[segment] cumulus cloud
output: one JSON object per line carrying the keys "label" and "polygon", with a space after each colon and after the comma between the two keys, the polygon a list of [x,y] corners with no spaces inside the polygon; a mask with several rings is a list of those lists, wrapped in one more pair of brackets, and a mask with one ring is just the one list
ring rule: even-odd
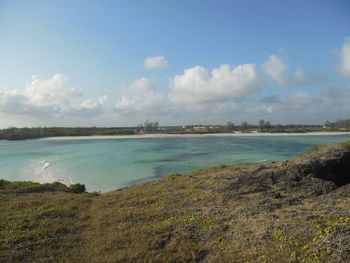
{"label": "cumulus cloud", "polygon": [[261,83],[254,64],[244,64],[233,68],[228,65],[222,65],[218,68],[214,68],[210,73],[204,68],[200,66],[196,66],[185,70],[183,74],[175,76],[172,81],[172,87],[170,97],[172,102],[183,104],[202,104],[218,102],[223,102],[231,100],[238,100],[246,98],[246,97],[259,91],[261,87]]}
{"label": "cumulus cloud", "polygon": [[32,104],[29,97],[23,93],[13,90],[0,89],[0,111],[5,113],[12,114],[23,114],[36,115],[40,115],[41,109],[44,108],[43,114],[47,115],[48,114],[56,113],[58,109],[54,107],[42,107]]}
{"label": "cumulus cloud", "polygon": [[275,81],[282,86],[294,86],[305,85],[322,79],[322,77],[317,74],[313,73],[309,73],[307,74],[300,68],[297,69],[292,76],[289,76],[287,72],[288,68],[282,59],[275,55],[270,55],[267,61],[261,65],[264,72],[269,78]]}
{"label": "cumulus cloud", "polygon": [[279,84],[283,86],[287,84],[287,78],[286,74],[287,68],[286,64],[277,56],[275,55],[271,55],[266,62],[265,61],[262,65],[263,70],[267,76],[274,80]]}
{"label": "cumulus cloud", "polygon": [[212,118],[217,123],[219,119],[223,123],[228,120],[238,123],[245,121],[256,123],[261,119],[269,120],[273,124],[321,124],[328,120],[344,119],[348,118],[350,110],[350,87],[344,88],[334,88],[334,87],[316,93],[302,92],[296,92],[290,95],[269,95],[259,100],[246,100],[241,102],[228,104],[226,102],[226,106],[222,112],[215,108],[209,114],[197,116],[200,120]]}
{"label": "cumulus cloud", "polygon": [[343,75],[347,77],[350,77],[350,37],[347,37],[341,49],[340,55],[341,57],[341,63],[339,67],[339,72]]}
{"label": "cumulus cloud", "polygon": [[210,107],[205,107],[204,110],[187,112],[186,115],[181,116],[182,120],[188,120],[192,124],[194,119],[198,123],[225,123],[229,120],[237,124],[241,122],[246,121],[255,124],[261,119],[267,120],[274,124],[321,124],[328,120],[344,119],[349,118],[350,106],[350,87],[346,88],[330,88],[317,93],[299,92],[289,95],[268,95],[260,100],[247,100],[236,102],[227,102],[210,105]]}
{"label": "cumulus cloud", "polygon": [[147,57],[144,62],[144,67],[148,69],[166,68],[170,66],[164,57],[165,56],[156,56],[154,57]]}
{"label": "cumulus cloud", "polygon": [[115,108],[116,112],[127,115],[130,114],[140,113],[147,114],[155,114],[159,113],[163,110],[165,105],[163,96],[156,93],[156,88],[152,80],[145,78],[141,78],[136,80],[128,87],[124,91],[122,98],[116,103]]}
{"label": "cumulus cloud", "polygon": [[68,88],[67,85],[68,78],[60,74],[56,74],[50,79],[44,79],[39,76],[32,76],[32,80],[30,84],[27,84],[24,94],[29,98],[31,104],[38,106],[55,106],[59,107],[62,105],[68,105],[72,97],[81,95],[81,89],[77,88]]}
{"label": "cumulus cloud", "polygon": [[31,82],[26,85],[24,91],[11,90],[5,89],[0,89],[0,111],[12,115],[22,115],[36,117],[44,117],[57,116],[63,113],[72,112],[76,113],[86,111],[88,110],[98,112],[96,111],[102,112],[102,105],[106,97],[101,97],[97,99],[93,99],[85,101],[80,105],[76,106],[71,105],[73,99],[82,95],[82,90],[79,88],[72,88],[67,86],[68,78],[61,74],[56,74],[51,78],[45,79],[36,75],[31,77]]}
{"label": "cumulus cloud", "polygon": [[323,122],[327,119],[333,119],[346,117],[350,111],[350,87],[345,88],[331,88],[315,94],[311,94],[306,92],[300,92],[287,96],[280,96],[274,95],[262,98],[259,111],[269,113],[277,119],[293,122],[299,121],[305,118],[306,122],[315,121]]}
{"label": "cumulus cloud", "polygon": [[100,114],[104,112],[104,105],[108,98],[108,97],[109,96],[105,95],[94,99],[88,99],[82,102],[80,105],[72,107],[72,108],[69,113],[72,115],[79,116],[94,116]]}

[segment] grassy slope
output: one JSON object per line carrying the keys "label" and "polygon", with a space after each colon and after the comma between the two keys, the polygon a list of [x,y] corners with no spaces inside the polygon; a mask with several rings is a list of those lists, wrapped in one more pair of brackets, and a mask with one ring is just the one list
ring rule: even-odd
{"label": "grassy slope", "polygon": [[314,149],[313,153],[302,158],[289,161],[260,164],[223,165],[195,171],[187,175],[172,174],[160,180],[130,187],[101,195],[87,194],[75,194],[61,191],[22,193],[0,190],[0,262],[214,262],[350,262],[350,185],[339,186],[332,182],[311,176],[299,178],[295,177],[293,165],[321,156],[336,155],[349,149],[349,144],[342,147],[334,146],[330,149]]}

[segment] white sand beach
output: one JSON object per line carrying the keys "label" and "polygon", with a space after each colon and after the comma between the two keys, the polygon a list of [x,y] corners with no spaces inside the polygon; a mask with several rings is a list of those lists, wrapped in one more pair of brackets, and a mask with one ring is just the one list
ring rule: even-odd
{"label": "white sand beach", "polygon": [[84,140],[107,139],[132,139],[153,138],[163,138],[196,137],[218,137],[251,136],[315,136],[320,135],[318,136],[335,135],[350,135],[350,132],[320,132],[298,133],[261,133],[257,132],[245,133],[235,132],[237,133],[226,133],[192,134],[154,134],[132,135],[104,135],[82,136],[66,136],[52,137],[42,138],[39,140]]}

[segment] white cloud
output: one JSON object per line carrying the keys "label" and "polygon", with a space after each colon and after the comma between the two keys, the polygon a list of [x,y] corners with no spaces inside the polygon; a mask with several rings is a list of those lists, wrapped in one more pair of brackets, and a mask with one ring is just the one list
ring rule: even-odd
{"label": "white cloud", "polygon": [[60,74],[56,74],[50,79],[44,79],[39,76],[32,76],[32,82],[29,84],[27,86],[24,93],[29,99],[31,104],[38,106],[55,106],[59,107],[63,105],[68,105],[72,97],[81,95],[81,90],[77,88],[68,88],[66,84],[67,84],[68,78]]}
{"label": "white cloud", "polygon": [[297,69],[292,76],[289,76],[287,72],[288,68],[282,59],[275,55],[270,55],[267,61],[261,65],[264,72],[269,78],[275,81],[282,86],[291,86],[296,85],[294,86],[305,85],[323,79],[323,77],[317,74],[313,73],[309,73],[307,74],[300,68]]}
{"label": "white cloud", "polygon": [[279,84],[285,86],[287,83],[287,78],[286,73],[287,67],[285,64],[278,56],[274,55],[270,55],[267,61],[262,64],[263,71],[264,71],[267,76],[274,80]]}
{"label": "white cloud", "polygon": [[300,85],[306,84],[310,82],[311,81],[311,77],[306,75],[304,71],[301,69],[299,68],[295,71],[293,79],[291,82],[293,83],[293,82]]}
{"label": "white cloud", "polygon": [[306,92],[298,92],[289,96],[270,96],[261,100],[260,108],[263,112],[264,108],[267,113],[274,113],[270,115],[275,119],[285,123],[305,122],[322,123],[327,119],[334,120],[338,118],[348,118],[348,114],[350,111],[350,87],[346,88],[332,88],[315,94],[311,94]]}
{"label": "white cloud", "polygon": [[56,74],[50,79],[44,79],[39,76],[32,76],[32,81],[28,84],[23,92],[3,89],[0,92],[0,110],[10,114],[19,114],[37,116],[47,116],[61,112],[62,108],[68,105],[73,97],[78,96],[82,93],[80,89],[66,87],[68,78],[60,74]]}
{"label": "white cloud", "polygon": [[[0,111],[5,113],[12,114],[17,114],[40,115],[47,115],[52,114],[58,111],[58,109],[54,107],[42,107],[32,104],[29,97],[23,93],[19,92],[15,90],[0,89]],[[41,110],[43,111],[41,114]]]}
{"label": "white cloud", "polygon": [[144,62],[144,67],[148,69],[166,68],[170,66],[164,57],[165,56],[156,56],[154,57],[147,57]]}
{"label": "white cloud", "polygon": [[165,108],[164,99],[161,95],[156,93],[156,89],[154,84],[152,80],[145,78],[141,78],[136,80],[125,90],[123,95],[121,99],[116,103],[115,108],[118,113],[127,115],[130,114],[142,113],[143,114],[157,114],[161,112]]}
{"label": "white cloud", "polygon": [[104,112],[104,105],[109,96],[105,95],[94,99],[88,99],[84,101],[79,105],[72,108],[69,113],[70,114],[77,116],[92,116],[100,114]]}
{"label": "white cloud", "polygon": [[341,49],[341,54],[340,52],[341,58],[341,63],[339,67],[339,72],[343,75],[347,77],[350,77],[350,37],[347,37]]}
{"label": "white cloud", "polygon": [[238,100],[246,98],[246,97],[259,91],[261,87],[261,83],[254,64],[244,64],[233,68],[228,65],[222,65],[219,67],[212,70],[210,75],[206,69],[200,66],[196,66],[190,69],[186,69],[182,75],[176,75],[172,81],[172,88],[170,96],[172,102],[183,104],[203,104],[217,102],[223,102],[231,100]]}
{"label": "white cloud", "polygon": [[321,124],[328,120],[334,121],[338,119],[345,119],[349,118],[350,106],[350,87],[346,88],[331,88],[317,93],[297,92],[291,95],[285,96],[269,95],[259,101],[255,100],[247,100],[236,102],[224,102],[208,105],[198,112],[194,110],[185,112],[186,114],[180,116],[183,124],[185,119],[189,123],[199,123],[206,124],[225,123],[230,120],[237,124],[243,121],[247,121],[254,124],[258,123],[259,119],[264,119],[269,121],[273,124]]}
{"label": "white cloud", "polygon": [[102,107],[106,97],[101,97],[97,99],[92,99],[84,101],[81,105],[75,106],[71,105],[74,98],[82,95],[82,90],[79,88],[71,88],[67,86],[68,78],[60,74],[56,74],[52,78],[46,79],[39,76],[32,76],[30,83],[26,85],[24,91],[11,90],[5,89],[0,89],[0,111],[7,114],[14,115],[20,115],[41,118],[48,118],[53,116],[57,117],[65,113],[72,113],[76,114],[86,112],[89,110],[92,113],[103,112]]}

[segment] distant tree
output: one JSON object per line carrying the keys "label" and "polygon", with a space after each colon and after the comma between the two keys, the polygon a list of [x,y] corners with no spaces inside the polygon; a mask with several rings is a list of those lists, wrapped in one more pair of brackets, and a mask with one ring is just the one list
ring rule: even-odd
{"label": "distant tree", "polygon": [[234,123],[233,123],[229,121],[228,121],[225,127],[225,132],[232,132],[234,129]]}
{"label": "distant tree", "polygon": [[271,127],[270,121],[266,121],[265,123],[265,127],[266,129],[270,129]]}
{"label": "distant tree", "polygon": [[335,124],[336,124],[336,127],[341,128],[350,128],[350,119],[343,120],[341,119],[339,120],[337,120]]}
{"label": "distant tree", "polygon": [[139,132],[143,131],[144,128],[142,123],[140,124],[138,124],[136,128],[136,131]]}
{"label": "distant tree", "polygon": [[264,125],[266,125],[264,120],[262,118],[259,122],[258,127],[260,131],[264,131],[264,130],[266,126]]}
{"label": "distant tree", "polygon": [[326,122],[325,120],[324,126],[327,127],[331,127],[332,125],[332,123],[331,122],[327,120]]}
{"label": "distant tree", "polygon": [[242,122],[240,128],[241,131],[244,132],[248,131],[249,126],[247,122]]}
{"label": "distant tree", "polygon": [[157,131],[159,127],[159,123],[157,122],[151,122],[147,120],[144,124],[144,130],[147,132],[153,132]]}

